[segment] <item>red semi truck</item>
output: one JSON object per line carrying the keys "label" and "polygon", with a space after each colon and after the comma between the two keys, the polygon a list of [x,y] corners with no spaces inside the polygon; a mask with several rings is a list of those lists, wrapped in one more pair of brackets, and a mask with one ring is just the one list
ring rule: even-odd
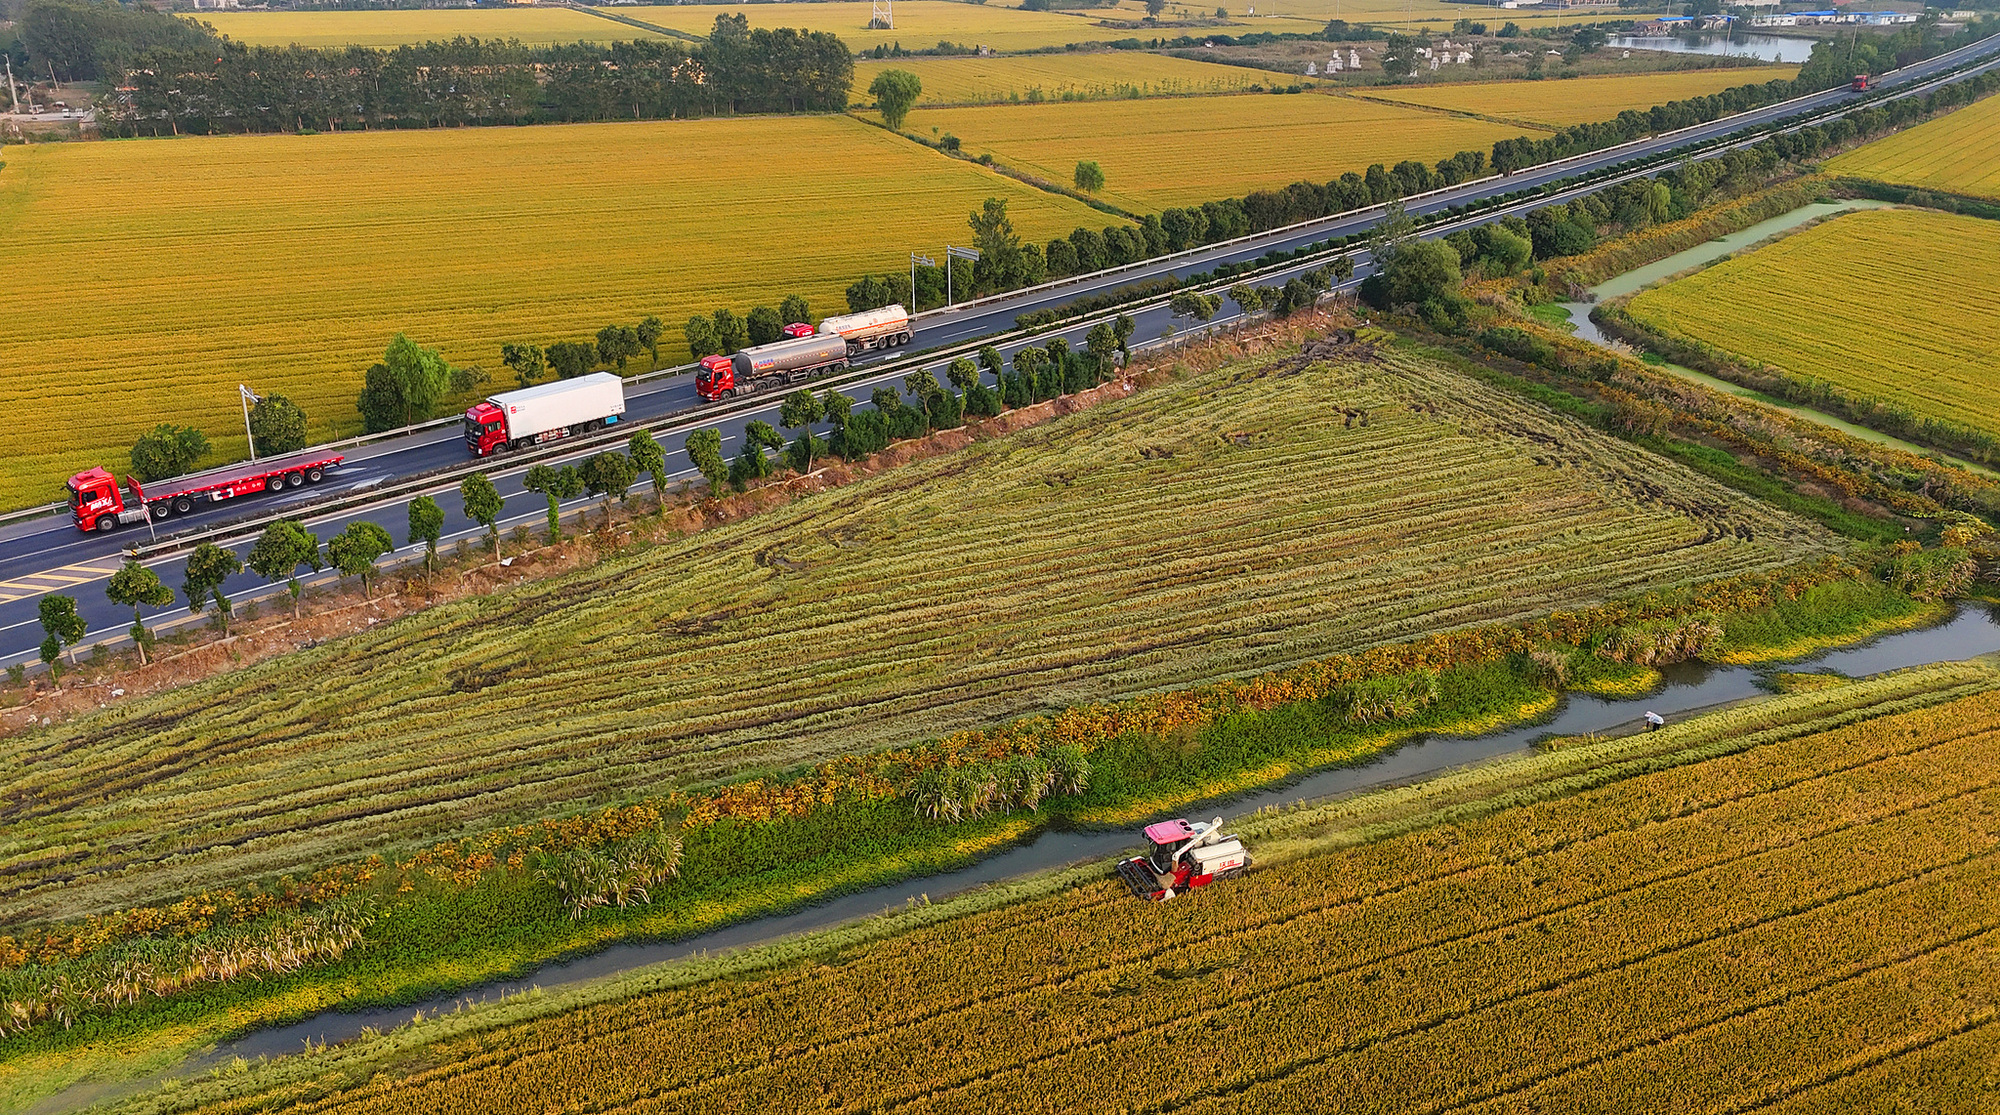
{"label": "red semi truck", "polygon": [[481,458],[503,449],[513,449],[595,431],[617,422],[626,410],[622,379],[614,373],[596,373],[569,380],[559,381],[496,395],[466,410],[463,421],[465,441],[472,454]]}
{"label": "red semi truck", "polygon": [[129,500],[115,475],[100,467],[73,475],[66,483],[69,505],[76,525],[82,531],[110,531],[120,525],[142,522],[149,516],[157,520],[192,511],[198,504],[219,502],[254,493],[299,487],[318,482],[345,459],[343,454],[317,449],[275,458],[253,461],[155,482],[144,488],[136,478],[127,476],[124,483],[130,490]]}
{"label": "red semi truck", "polygon": [[1853,77],[1851,83],[1851,91],[1858,93],[1868,92],[1877,86],[1877,78],[1870,74],[1860,74]]}
{"label": "red semi truck", "polygon": [[710,356],[702,359],[696,374],[696,389],[700,398],[710,401],[791,384],[847,367],[850,347],[839,334],[814,334],[747,348],[729,356]]}

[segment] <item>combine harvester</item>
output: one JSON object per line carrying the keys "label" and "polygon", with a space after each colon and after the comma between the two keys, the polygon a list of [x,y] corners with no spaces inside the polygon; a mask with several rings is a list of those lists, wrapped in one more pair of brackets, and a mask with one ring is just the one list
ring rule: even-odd
{"label": "combine harvester", "polygon": [[1189,888],[1206,886],[1217,880],[1241,876],[1252,862],[1237,834],[1223,834],[1221,817],[1210,822],[1191,824],[1182,818],[1150,825],[1143,831],[1150,845],[1150,854],[1121,861],[1114,870],[1138,897],[1162,902]]}

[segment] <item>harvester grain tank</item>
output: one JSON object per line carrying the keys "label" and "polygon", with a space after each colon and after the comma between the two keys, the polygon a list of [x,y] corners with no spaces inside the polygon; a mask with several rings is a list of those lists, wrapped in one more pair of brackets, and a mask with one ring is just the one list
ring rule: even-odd
{"label": "harvester grain tank", "polygon": [[1144,832],[1150,848],[1148,854],[1119,862],[1115,871],[1138,897],[1159,901],[1171,899],[1179,892],[1243,874],[1252,862],[1238,835],[1223,833],[1221,817],[1208,822],[1190,823],[1183,818],[1148,825]]}
{"label": "harvester grain tank", "polygon": [[892,304],[887,306],[854,314],[830,317],[822,320],[817,327],[818,334],[838,334],[847,342],[849,356],[880,348],[908,344],[914,339],[909,314],[901,304]]}
{"label": "harvester grain tank", "polygon": [[711,356],[703,358],[696,374],[696,390],[701,398],[709,401],[785,386],[847,367],[850,347],[839,334],[814,334],[746,348],[727,357]]}
{"label": "harvester grain tank", "polygon": [[511,449],[588,433],[616,423],[626,410],[622,379],[613,373],[597,373],[494,395],[466,410],[463,422],[465,442],[472,455],[483,457],[503,449]]}
{"label": "harvester grain tank", "polygon": [[123,487],[112,473],[100,467],[76,474],[66,481],[67,499],[75,524],[82,531],[110,531],[121,525],[189,513],[198,505],[227,501],[244,495],[299,487],[317,482],[344,460],[344,454],[322,449],[313,449],[279,457],[241,463],[143,485],[135,478],[127,475]]}

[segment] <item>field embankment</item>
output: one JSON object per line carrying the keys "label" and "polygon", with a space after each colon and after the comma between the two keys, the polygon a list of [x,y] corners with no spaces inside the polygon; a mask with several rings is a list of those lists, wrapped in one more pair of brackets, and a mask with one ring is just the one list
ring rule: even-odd
{"label": "field embankment", "polygon": [[1991,975],[2000,944],[2000,797],[1993,754],[2000,739],[2000,697],[1990,668],[1950,665],[1792,696],[1622,740],[1600,741],[1301,814],[1249,819],[1243,827],[1268,857],[1248,878],[1157,907],[1139,904],[1113,882],[1053,881],[1046,895],[948,918],[913,911],[910,931],[869,940],[868,930],[737,960],[692,963],[559,1001],[521,1001],[122,1105],[123,1111],[520,1111],[559,1102],[605,1109],[720,1111],[1113,1109],[1162,1104],[1198,1111],[1305,1110],[1337,1093],[1346,1107],[1471,1111],[1668,1109],[1698,1097],[1707,1108],[1834,1112],[1921,1093],[1927,1111],[1980,1111],[1992,1100],[1984,1069],[2000,1056],[2000,1001]]}
{"label": "field embankment", "polygon": [[2000,293],[2000,223],[1925,210],[1868,210],[1844,214],[1633,297],[1625,308],[1635,322],[1652,330],[1693,340],[1753,369],[1767,365],[1798,379],[1824,382],[1845,395],[1878,399],[1923,418],[1969,427],[2000,439],[2000,397],[1989,368]]}
{"label": "field embankment", "polygon": [[956,240],[985,197],[1005,198],[1017,231],[1033,240],[1113,221],[1103,213],[839,117],[761,117],[615,124],[367,132],[317,136],[244,136],[11,148],[0,172],[0,284],[38,290],[51,272],[65,276],[59,289],[16,305],[0,321],[0,344],[12,366],[0,402],[15,419],[0,434],[0,506],[32,505],[59,496],[61,478],[97,464],[120,469],[136,436],[161,421],[197,424],[226,458],[244,453],[236,384],[287,395],[307,410],[314,439],[360,432],[355,404],[365,373],[399,331],[505,383],[500,344],[590,339],[598,328],[656,314],[669,324],[663,360],[685,360],[678,325],[722,305],[741,313],[798,292],[822,315],[845,309],[844,290],[862,272],[905,269],[908,245]]}

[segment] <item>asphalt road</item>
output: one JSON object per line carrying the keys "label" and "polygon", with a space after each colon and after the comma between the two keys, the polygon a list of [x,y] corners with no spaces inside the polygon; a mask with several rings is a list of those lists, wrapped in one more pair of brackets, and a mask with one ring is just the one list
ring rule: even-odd
{"label": "asphalt road", "polygon": [[[71,594],[91,628],[82,645],[121,640],[132,617],[105,599],[102,582],[124,561],[126,548],[145,539],[146,526],[128,526],[108,534],[84,534],[64,515],[0,524],[0,664],[33,661],[42,638],[36,602],[51,591]],[[927,313],[917,319],[919,343],[927,350],[943,349],[1011,329],[1017,314],[1060,306],[1088,294],[1170,274],[1182,277],[1367,230],[1380,214],[1362,210],[1092,276]],[[358,494],[386,482],[465,464],[469,458],[456,424],[357,447],[319,486],[232,502],[171,519],[163,527],[177,531],[241,518],[248,511],[293,514],[324,540],[359,518],[377,521],[399,541],[406,538],[408,494],[375,509],[314,515],[333,496]],[[1805,113],[1834,110],[1858,97],[1842,88],[1507,176],[1486,179],[1406,201],[1407,212],[1422,215],[1718,140]],[[691,375],[683,371],[628,382],[626,424],[687,412],[688,419],[656,434],[668,455],[668,471],[673,482],[696,475],[681,448],[687,430],[712,426],[722,430],[725,454],[733,454],[749,420],[776,423],[777,395],[757,409],[703,422]],[[501,530],[523,523],[538,528],[546,516],[546,501],[520,486],[530,461],[501,456],[487,472],[507,499]],[[1976,72],[2000,66],[2000,36],[1882,77],[1878,91],[1909,90],[1944,70],[1987,56]],[[1602,189],[1614,179],[1581,185],[1567,191],[1425,230],[1424,236],[1436,236]],[[862,367],[892,363],[894,370],[842,388],[860,402],[878,385],[900,384],[913,355],[907,349],[875,354],[857,363]],[[446,545],[484,532],[462,516],[455,478],[427,490],[446,509]],[[1131,312],[1136,321],[1135,346],[1158,343],[1162,334],[1185,324],[1159,306]],[[224,587],[237,604],[284,591],[245,572]],[[1062,336],[1079,349],[1092,320],[1000,346],[1009,359],[1016,348]],[[149,625],[171,627],[191,618],[179,603],[147,614]],[[178,556],[149,563],[177,591],[183,570]],[[1318,265],[1306,261],[1258,281],[1277,282]],[[1355,251],[1357,282],[1371,271],[1366,251]],[[594,446],[540,461],[571,462],[598,450]],[[1224,328],[1237,320],[1225,314],[1209,327]],[[649,481],[642,479],[633,492],[644,499]],[[584,499],[565,503],[565,512],[591,503]],[[384,562],[410,557],[406,546]],[[945,359],[922,364],[941,373]],[[51,477],[52,495],[59,495],[61,478]]]}

